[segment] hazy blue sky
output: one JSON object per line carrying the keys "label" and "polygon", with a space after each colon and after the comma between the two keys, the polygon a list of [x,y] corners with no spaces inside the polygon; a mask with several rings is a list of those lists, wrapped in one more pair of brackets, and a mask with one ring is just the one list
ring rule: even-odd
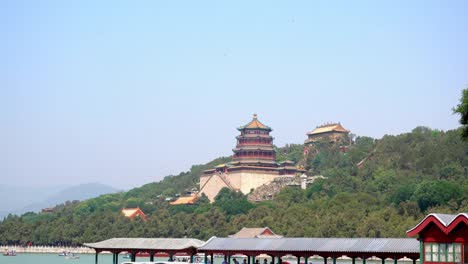
{"label": "hazy blue sky", "polygon": [[230,1],[34,1],[0,1],[0,177],[3,182],[47,185],[68,183],[101,182],[125,189],[158,180],[166,175],[188,170],[191,165],[207,162],[217,157],[231,155],[238,127],[250,121],[254,112],[262,122],[272,127],[276,145],[303,143],[308,131],[327,121],[339,121],[355,134],[376,137],[407,132],[420,125],[446,130],[458,127],[458,118],[450,110],[457,104],[462,90],[468,83],[468,1]]}

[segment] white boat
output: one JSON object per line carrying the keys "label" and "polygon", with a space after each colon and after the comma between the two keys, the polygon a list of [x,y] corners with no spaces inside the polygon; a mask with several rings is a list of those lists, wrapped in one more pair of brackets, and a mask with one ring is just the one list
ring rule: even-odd
{"label": "white boat", "polygon": [[4,251],[3,256],[16,256],[16,251],[11,249],[9,250],[5,250],[5,253]]}
{"label": "white boat", "polygon": [[67,259],[79,259],[80,257],[80,256],[73,254],[75,253],[71,253],[66,256],[64,257]]}
{"label": "white boat", "polygon": [[245,258],[248,256],[241,254],[235,254],[230,257],[232,258]]}

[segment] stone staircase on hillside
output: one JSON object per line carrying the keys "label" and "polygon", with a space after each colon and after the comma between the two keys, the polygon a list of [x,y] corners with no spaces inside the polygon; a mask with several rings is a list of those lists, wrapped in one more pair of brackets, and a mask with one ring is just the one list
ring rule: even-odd
{"label": "stone staircase on hillside", "polygon": [[[267,200],[271,200],[284,188],[288,186],[299,188],[305,188],[316,180],[319,179],[326,179],[328,178],[321,175],[309,176],[305,176],[304,174],[300,176],[280,176],[275,178],[273,182],[257,187],[252,193],[248,194],[248,201],[255,202]],[[301,186],[301,181],[305,185]]]}
{"label": "stone staircase on hillside", "polygon": [[256,201],[270,200],[274,198],[284,187],[293,185],[294,186],[300,186],[299,178],[294,176],[281,176],[276,178],[275,178],[273,182],[257,187],[253,192],[248,195],[248,200],[253,202]]}
{"label": "stone staircase on hillside", "polygon": [[311,145],[305,146],[304,147],[303,157],[302,159],[298,161],[297,166],[300,168],[304,168],[307,166],[308,160],[309,159],[313,159],[318,154],[318,150],[312,143]]}

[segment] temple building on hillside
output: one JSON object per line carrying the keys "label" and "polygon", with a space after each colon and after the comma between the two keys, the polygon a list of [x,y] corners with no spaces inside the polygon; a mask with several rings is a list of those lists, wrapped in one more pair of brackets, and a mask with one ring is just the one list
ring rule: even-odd
{"label": "temple building on hillside", "polygon": [[193,205],[198,200],[198,196],[196,195],[190,195],[192,196],[187,196],[179,197],[176,201],[170,202],[170,205]]}
{"label": "temple building on hillside", "polygon": [[293,162],[287,161],[280,163],[276,163],[276,154],[273,145],[273,137],[269,135],[272,129],[259,121],[254,113],[253,120],[244,126],[238,128],[240,135],[236,137],[237,141],[237,145],[233,150],[234,153],[231,162],[219,165],[212,169],[206,170],[200,178],[200,193],[205,193],[210,200],[213,201],[218,192],[224,187],[247,194],[252,190],[264,184],[270,183],[277,177],[291,177],[300,172],[304,172],[304,170],[300,170],[295,167]]}
{"label": "temple building on hillside", "polygon": [[135,217],[139,217],[142,218],[145,222],[147,219],[147,217],[143,211],[138,207],[136,208],[123,208],[121,211],[121,212],[124,216],[133,220]]}
{"label": "temple building on hillside", "polygon": [[228,236],[231,238],[282,238],[283,236],[274,233],[269,227],[259,228],[249,228],[243,227],[242,229],[235,234],[231,235]]}
{"label": "temple building on hillside", "polygon": [[350,131],[346,129],[339,123],[333,123],[331,124],[325,124],[318,127],[311,132],[307,133],[308,139],[305,141],[304,145],[311,145],[319,141],[323,140],[327,140],[331,143],[346,142],[349,140],[348,136]]}

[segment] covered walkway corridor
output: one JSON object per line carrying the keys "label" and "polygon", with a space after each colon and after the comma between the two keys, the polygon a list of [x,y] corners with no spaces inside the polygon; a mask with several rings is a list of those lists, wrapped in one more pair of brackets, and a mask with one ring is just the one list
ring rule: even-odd
{"label": "covered walkway corridor", "polygon": [[231,264],[231,256],[239,254],[246,255],[248,264],[256,263],[255,258],[263,253],[270,256],[274,264],[281,264],[281,257],[288,255],[294,255],[297,259],[297,263],[300,264],[302,258],[304,263],[308,263],[308,259],[313,256],[319,256],[324,258],[324,264],[327,264],[329,257],[334,264],[336,264],[338,258],[345,256],[351,258],[353,264],[355,264],[357,258],[362,259],[362,263],[365,264],[367,259],[373,257],[381,258],[383,264],[385,263],[387,259],[392,259],[395,264],[402,258],[408,258],[412,260],[414,264],[419,257],[419,243],[416,239],[406,238],[264,238],[260,239],[256,238],[220,238],[214,237],[198,248],[198,252],[205,253],[205,264],[209,255],[213,264],[213,254],[222,254],[226,256],[227,263]]}
{"label": "covered walkway corridor", "polygon": [[98,264],[98,255],[100,252],[107,251],[113,253],[113,264],[118,264],[118,257],[119,253],[126,252],[130,253],[131,262],[134,262],[138,253],[149,253],[150,261],[154,261],[154,254],[161,252],[168,253],[171,259],[172,259],[175,254],[180,253],[184,253],[190,256],[191,262],[193,262],[193,257],[196,253],[198,247],[206,242],[197,239],[185,238],[113,238],[95,243],[84,243],[85,246],[95,249],[95,264]]}

